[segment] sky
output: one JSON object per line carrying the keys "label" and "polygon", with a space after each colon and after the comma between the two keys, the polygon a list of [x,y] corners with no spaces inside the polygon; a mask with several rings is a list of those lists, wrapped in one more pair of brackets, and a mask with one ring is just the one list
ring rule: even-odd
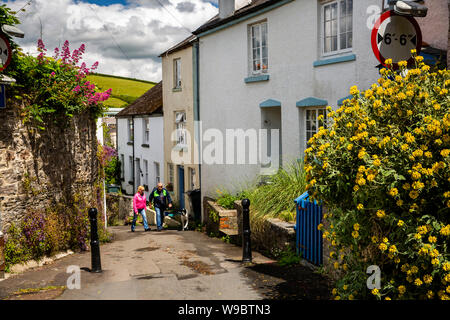
{"label": "sky", "polygon": [[55,48],[62,46],[65,40],[69,41],[71,50],[76,49],[82,44],[86,44],[86,52],[83,59],[89,66],[99,61],[99,67],[97,72],[158,82],[162,79],[161,68],[161,59],[157,57],[166,50],[189,36],[191,32],[218,13],[217,0],[32,0],[0,0],[10,8],[17,11],[24,7],[26,11],[16,14],[22,24],[18,26],[25,33],[25,39],[14,39],[28,54],[37,54],[37,40],[42,37],[48,51],[48,55],[52,55]]}

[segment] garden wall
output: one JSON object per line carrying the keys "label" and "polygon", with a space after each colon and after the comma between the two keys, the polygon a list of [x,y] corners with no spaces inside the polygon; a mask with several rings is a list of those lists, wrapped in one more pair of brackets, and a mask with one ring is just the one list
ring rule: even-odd
{"label": "garden wall", "polygon": [[38,132],[35,128],[23,125],[19,114],[20,107],[9,107],[0,111],[0,231],[6,232],[12,223],[20,221],[28,209],[39,210],[44,210],[57,203],[64,203],[68,206],[75,201],[84,200],[101,203],[95,199],[95,184],[98,174],[96,126],[95,121],[86,116],[74,117],[68,124],[48,124],[45,131]]}

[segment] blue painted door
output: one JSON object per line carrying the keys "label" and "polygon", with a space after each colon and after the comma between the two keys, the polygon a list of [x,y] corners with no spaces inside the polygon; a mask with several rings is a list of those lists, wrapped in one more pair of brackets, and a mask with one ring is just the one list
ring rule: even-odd
{"label": "blue painted door", "polygon": [[185,208],[184,191],[185,193],[184,184],[184,167],[180,166],[178,166],[178,180],[179,200],[179,204],[181,208]]}

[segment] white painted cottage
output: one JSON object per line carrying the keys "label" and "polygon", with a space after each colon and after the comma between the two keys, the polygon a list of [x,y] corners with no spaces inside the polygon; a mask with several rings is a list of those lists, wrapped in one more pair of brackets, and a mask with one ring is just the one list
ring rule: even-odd
{"label": "white painted cottage", "polygon": [[133,103],[116,115],[117,121],[117,134],[118,156],[121,163],[121,186],[124,193],[131,195],[135,193],[139,185],[143,185],[147,191],[151,191],[159,181],[164,183],[164,144],[163,117],[162,82],[160,82]]}
{"label": "white painted cottage", "polygon": [[[268,172],[261,161],[256,164],[249,163],[249,158],[267,149],[274,169],[279,159],[282,165],[302,158],[308,140],[319,128],[318,116],[325,113],[326,106],[331,105],[335,110],[349,94],[349,87],[356,85],[364,90],[378,79],[377,61],[371,49],[371,29],[376,8],[381,11],[382,0],[254,0],[249,4],[232,0],[219,0],[219,14],[196,30],[194,34],[198,37],[198,74],[193,76],[198,79],[196,93],[203,136],[203,162],[201,166],[201,187],[203,196],[215,196],[218,187],[234,191],[260,175]],[[226,161],[230,146],[226,138],[226,129],[243,129],[249,138],[252,134],[248,129],[279,129],[280,149],[274,148],[275,139],[268,139],[259,144],[264,147],[255,151],[255,146],[246,145],[247,160],[245,165]],[[211,145],[216,142],[218,132],[222,132],[225,145],[224,150],[214,151],[215,163],[207,163],[206,157],[210,157]],[[236,152],[245,143],[242,138],[230,149]]]}

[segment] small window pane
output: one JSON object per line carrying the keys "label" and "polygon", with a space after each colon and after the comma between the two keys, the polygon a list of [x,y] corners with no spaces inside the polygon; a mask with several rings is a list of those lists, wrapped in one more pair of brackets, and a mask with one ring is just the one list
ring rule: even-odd
{"label": "small window pane", "polygon": [[352,48],[352,32],[348,32],[347,35],[347,48]]}
{"label": "small window pane", "polygon": [[335,3],[331,5],[331,19],[337,19],[337,3]]}
{"label": "small window pane", "polygon": [[337,49],[337,36],[333,36],[335,37],[332,37],[332,51],[336,51]]}
{"label": "small window pane", "polygon": [[325,6],[324,11],[325,11],[324,15],[325,21],[329,21],[331,18],[331,13],[330,6]]}
{"label": "small window pane", "polygon": [[346,24],[347,30],[345,31],[352,31],[352,16],[347,16],[346,19]]}
{"label": "small window pane", "polygon": [[347,44],[346,39],[347,41],[346,33],[345,33],[341,35],[340,36],[340,49],[345,49],[347,48]]}

